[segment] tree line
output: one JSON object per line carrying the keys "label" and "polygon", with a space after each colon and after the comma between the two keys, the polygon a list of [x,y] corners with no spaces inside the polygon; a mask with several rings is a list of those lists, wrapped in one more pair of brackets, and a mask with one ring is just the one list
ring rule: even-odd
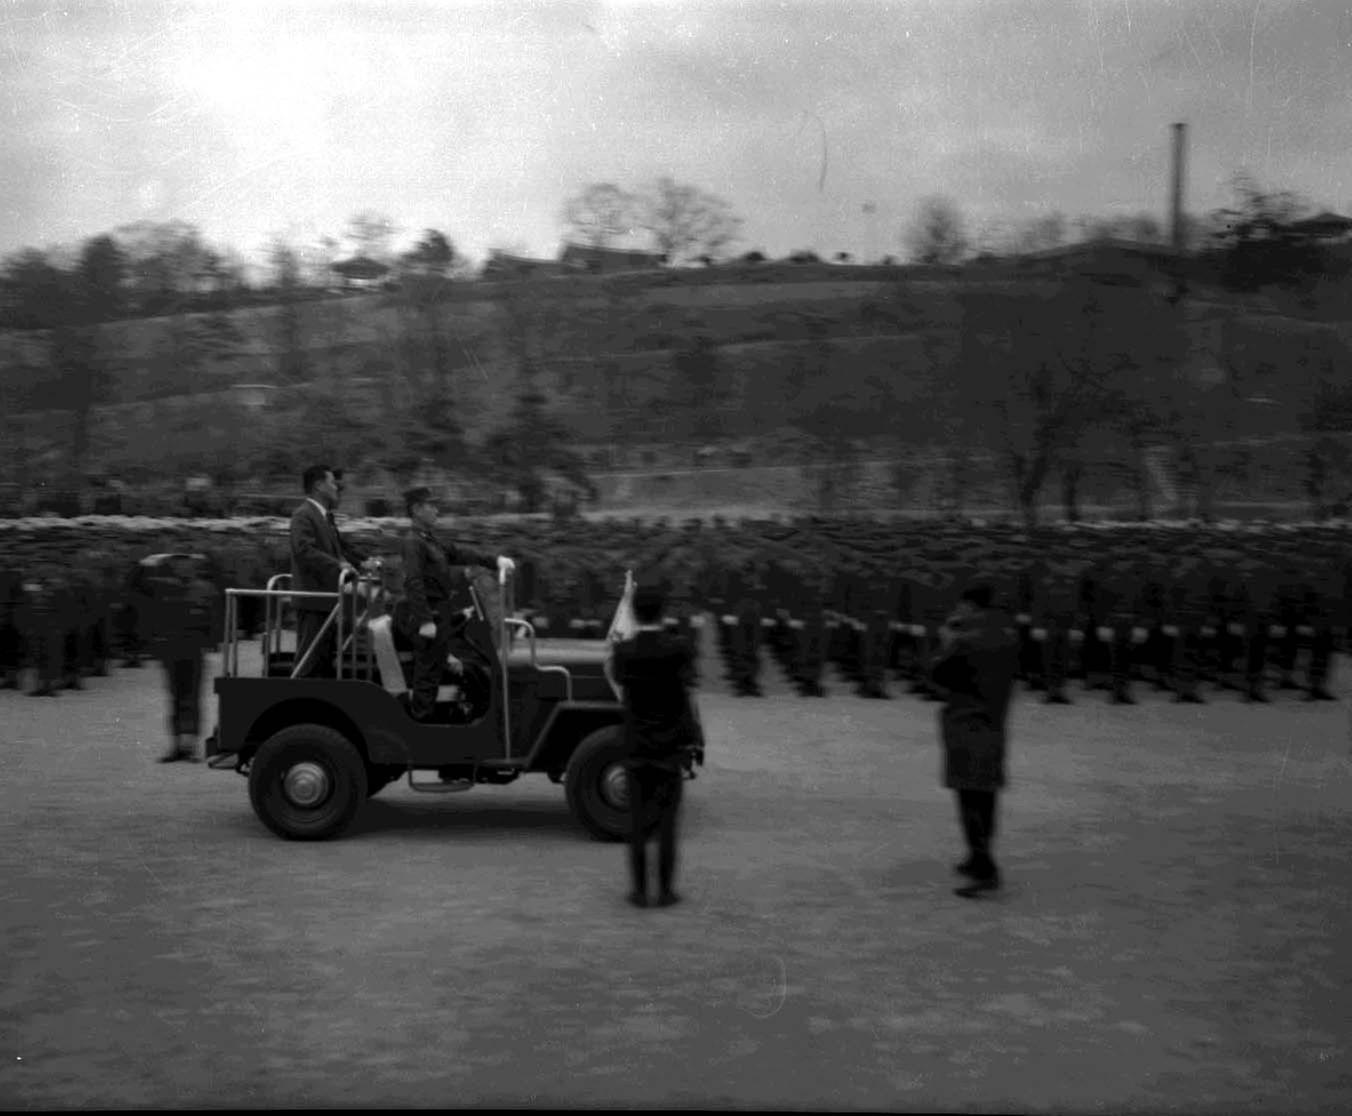
{"label": "tree line", "polygon": [[[278,382],[298,385],[314,379],[301,305],[342,279],[396,281],[401,328],[379,360],[405,369],[400,436],[373,448],[363,425],[334,392],[318,394],[312,418],[339,451],[364,453],[398,474],[411,475],[421,460],[468,460],[470,452],[456,403],[454,343],[436,310],[446,284],[471,276],[473,268],[446,233],[429,228],[405,251],[394,251],[395,226],[378,212],[355,214],[341,242],[335,238],[302,249],[277,238],[260,281],[236,252],[208,244],[192,225],[140,222],[91,238],[74,250],[22,251],[0,263],[0,327],[45,331],[56,396],[75,418],[71,459],[78,469],[88,456],[91,409],[107,400],[112,358],[100,342],[100,325],[133,316],[169,316],[175,367],[204,368],[233,354],[242,340],[226,309],[254,303],[271,305]],[[1150,499],[1145,454],[1165,444],[1203,491],[1218,467],[1207,462],[1207,444],[1226,431],[1209,417],[1224,411],[1214,393],[1206,403],[1179,375],[1188,341],[1181,320],[1145,293],[1068,284],[1052,303],[1034,310],[975,291],[960,296],[959,344],[941,355],[953,393],[944,423],[955,446],[1004,454],[1019,505],[1030,515],[1044,484],[1058,478],[1072,515],[1086,446],[1105,432],[1120,441],[1145,514]],[[1309,205],[1287,192],[1264,190],[1243,175],[1235,180],[1233,202],[1190,228],[1193,246],[1232,290],[1303,286],[1346,276],[1346,260],[1300,227]],[[573,240],[599,247],[645,242],[675,263],[726,254],[739,237],[740,221],[725,200],[665,177],[649,188],[632,191],[609,182],[587,185],[565,204],[561,217]],[[546,471],[565,475],[585,490],[585,469],[535,380],[543,355],[533,341],[529,307],[508,293],[501,299],[521,385],[510,420],[475,449],[484,467],[512,480],[527,504],[539,505]],[[822,471],[823,500],[848,488],[854,471],[848,420],[821,369],[828,364],[826,323],[806,323],[808,340],[788,373],[796,433],[832,467]],[[1334,447],[1352,415],[1326,355],[1308,347],[1291,358],[1311,372],[1301,426],[1312,435],[1307,484],[1322,495],[1343,463]],[[718,439],[717,345],[695,333],[675,353],[672,406],[689,413],[696,438]],[[942,264],[968,257],[974,247],[957,207],[939,196],[925,199],[903,234],[912,260]],[[1024,250],[1054,246],[1075,235],[1119,235],[1159,241],[1163,231],[1145,215],[1106,223],[1070,222],[1054,214],[1022,224],[1008,243]]]}

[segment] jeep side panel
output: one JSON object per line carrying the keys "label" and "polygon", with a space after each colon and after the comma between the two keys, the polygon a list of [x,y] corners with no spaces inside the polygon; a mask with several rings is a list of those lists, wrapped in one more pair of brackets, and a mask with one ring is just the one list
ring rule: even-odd
{"label": "jeep side panel", "polygon": [[527,771],[559,771],[565,767],[576,745],[586,736],[597,729],[612,725],[619,726],[623,724],[623,708],[612,700],[607,702],[579,701],[558,703],[552,706],[542,721],[540,729],[532,746],[527,766]]}

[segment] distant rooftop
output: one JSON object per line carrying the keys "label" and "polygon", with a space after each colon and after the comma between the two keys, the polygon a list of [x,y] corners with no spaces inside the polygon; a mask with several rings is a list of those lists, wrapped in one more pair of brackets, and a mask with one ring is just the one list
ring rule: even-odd
{"label": "distant rooftop", "polygon": [[1177,254],[1172,245],[1112,237],[1100,237],[1032,252],[1019,254],[1015,259],[1024,260],[1053,260],[1088,255],[1104,250],[1116,251],[1148,257],[1173,259]]}

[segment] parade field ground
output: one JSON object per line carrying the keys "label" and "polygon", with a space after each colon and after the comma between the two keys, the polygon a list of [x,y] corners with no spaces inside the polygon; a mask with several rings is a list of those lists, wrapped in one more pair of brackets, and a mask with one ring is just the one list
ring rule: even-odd
{"label": "parade field ground", "polygon": [[0,1107],[634,1107],[961,1111],[1343,1112],[1352,1107],[1352,888],[1347,663],[1334,668],[1335,703],[1304,703],[1285,692],[1263,707],[1220,693],[1204,706],[1176,706],[1152,692],[1127,709],[1077,689],[1073,707],[1047,707],[1023,693],[1012,714],[1011,776],[997,847],[1007,886],[995,899],[956,899],[951,865],[962,853],[952,795],[940,788],[935,706],[910,697],[867,702],[837,681],[826,701],[795,697],[773,675],[766,699],[734,699],[717,680],[700,692],[709,741],[708,765],[686,791],[678,885],[685,902],[667,910],[629,908],[622,847],[590,841],[568,815],[562,789],[541,778],[435,797],[397,785],[370,802],[346,838],[321,845],[280,842],[253,817],[241,777],[186,764],[156,765],[165,737],[165,701],[158,669],[123,670],[51,701],[0,691]]}

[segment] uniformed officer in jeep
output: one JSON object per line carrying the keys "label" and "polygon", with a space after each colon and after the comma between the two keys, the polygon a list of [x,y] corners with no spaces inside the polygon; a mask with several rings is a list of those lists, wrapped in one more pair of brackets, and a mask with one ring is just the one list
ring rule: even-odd
{"label": "uniformed officer in jeep", "polygon": [[466,601],[464,566],[477,566],[511,571],[516,565],[506,556],[488,557],[452,543],[441,542],[434,534],[439,510],[430,488],[416,487],[405,493],[405,504],[412,525],[404,537],[402,552],[404,595],[394,615],[405,635],[414,643],[415,653],[409,712],[417,720],[428,720],[434,713],[438,689],[450,654],[454,654],[464,619],[462,608]]}

